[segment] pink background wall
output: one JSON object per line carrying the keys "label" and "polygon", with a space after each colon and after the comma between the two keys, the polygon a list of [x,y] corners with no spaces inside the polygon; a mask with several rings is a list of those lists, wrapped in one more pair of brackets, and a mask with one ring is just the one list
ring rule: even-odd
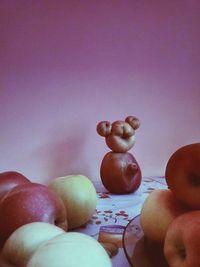
{"label": "pink background wall", "polygon": [[15,1],[1,0],[0,13],[0,165],[0,171],[17,170],[35,181],[46,181],[57,176],[78,173],[85,174],[93,180],[98,180],[100,163],[107,150],[104,139],[96,134],[96,125],[99,121],[123,119],[128,115],[136,115],[141,121],[141,126],[136,133],[137,140],[134,148],[130,151],[138,160],[144,176],[153,175],[163,175],[168,158],[179,146],[200,141],[200,22],[200,0],[153,1],[145,0],[136,1],[104,0],[39,1]]}

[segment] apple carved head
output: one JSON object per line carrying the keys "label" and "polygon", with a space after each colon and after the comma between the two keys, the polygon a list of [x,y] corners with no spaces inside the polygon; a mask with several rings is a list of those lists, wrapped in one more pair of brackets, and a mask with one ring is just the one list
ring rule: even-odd
{"label": "apple carved head", "polygon": [[121,153],[125,153],[131,149],[134,146],[135,142],[135,130],[139,128],[140,124],[139,120],[136,117],[132,116],[128,116],[125,120],[125,121],[118,120],[111,123],[108,121],[102,121],[97,124],[97,128],[96,129],[98,134],[101,136],[105,137],[105,140],[108,147],[114,152]]}

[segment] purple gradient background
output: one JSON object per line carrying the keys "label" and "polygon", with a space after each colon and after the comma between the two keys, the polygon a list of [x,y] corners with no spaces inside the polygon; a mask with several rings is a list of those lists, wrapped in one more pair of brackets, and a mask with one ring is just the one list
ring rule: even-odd
{"label": "purple gradient background", "polygon": [[21,1],[1,0],[0,9],[0,171],[17,170],[35,181],[45,182],[57,176],[78,173],[85,174],[93,180],[99,180],[99,171],[101,160],[108,150],[103,139],[96,132],[96,125],[99,121],[124,119],[128,115],[136,115],[141,121],[141,126],[136,133],[136,144],[130,152],[135,156],[141,167],[143,176],[156,175],[163,175],[168,158],[179,146],[200,141],[200,0],[153,1],[145,0],[135,1],[104,0],[38,1]]}

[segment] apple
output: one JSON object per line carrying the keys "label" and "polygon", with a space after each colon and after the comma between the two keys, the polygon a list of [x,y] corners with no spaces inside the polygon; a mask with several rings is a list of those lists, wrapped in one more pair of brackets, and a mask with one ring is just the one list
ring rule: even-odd
{"label": "apple", "polygon": [[30,182],[30,180],[20,173],[15,171],[5,171],[0,173],[0,201],[8,191],[9,191],[16,186],[20,184],[24,184]]}
{"label": "apple", "polygon": [[32,255],[40,245],[56,236],[65,232],[63,229],[52,224],[47,223],[43,222],[35,222],[29,223],[24,225],[20,227],[11,234],[4,244],[3,249],[1,255],[2,261],[4,264],[8,264],[12,265],[16,267],[26,267],[27,263]]}
{"label": "apple", "polygon": [[105,137],[105,140],[107,145],[113,152],[118,153],[125,153],[127,152],[134,146],[135,142],[135,130],[137,130],[138,129],[140,125],[140,121],[134,116],[130,116],[126,117],[125,121],[121,120],[113,121],[115,122],[111,123],[108,121],[102,121],[98,123],[96,128],[97,132],[100,136]]}
{"label": "apple", "polygon": [[165,258],[163,249],[164,245],[164,242],[159,242],[151,240],[146,237],[144,237],[145,241],[145,250],[147,251],[149,260],[151,262],[152,266],[164,267],[168,267],[168,265]]}
{"label": "apple", "polygon": [[67,231],[67,225],[66,212],[65,207],[62,201],[57,194],[44,185],[36,183],[27,183],[25,184],[19,185],[10,190],[7,194],[2,200],[0,204],[0,248],[6,240],[16,229],[25,224],[38,221],[45,222],[57,225]]}
{"label": "apple", "polygon": [[134,116],[129,116],[124,120],[118,120],[111,123],[108,121],[102,121],[97,124],[96,130],[99,135],[105,137],[105,141],[107,145],[111,150],[111,152],[107,153],[104,157],[101,163],[100,170],[100,174],[102,182],[105,187],[110,193],[117,194],[123,194],[132,193],[137,190],[140,185],[141,181],[141,171],[139,166],[136,160],[133,155],[127,152],[135,145],[135,131],[140,127],[140,121]]}
{"label": "apple", "polygon": [[173,153],[169,159],[166,166],[165,176],[168,186],[174,193],[178,199],[193,209],[200,209],[200,143],[194,143],[192,144],[186,145],[180,148]]}
{"label": "apple", "polygon": [[61,234],[48,241],[39,247],[35,252],[28,263],[26,267],[53,267],[58,266],[89,267],[112,267],[111,261],[107,253],[103,247],[99,244],[97,240],[92,237],[82,233],[72,232],[67,232],[69,233]]}
{"label": "apple", "polygon": [[101,164],[100,170],[100,174],[102,182],[105,188],[110,192],[114,194],[124,194],[131,193],[137,190],[139,187],[141,183],[142,176],[140,168],[136,160],[132,154],[127,152],[126,153],[122,153],[108,152],[104,157]]}
{"label": "apple", "polygon": [[169,225],[177,216],[183,213],[188,211],[188,207],[187,207],[180,202],[169,189],[157,189],[152,191],[145,200],[142,206],[140,217],[140,224],[145,236],[154,241],[163,242],[165,237],[166,232]]}
{"label": "apple", "polygon": [[4,258],[2,258],[1,254],[0,257],[0,266],[3,267],[17,267],[13,265],[4,260]]}
{"label": "apple", "polygon": [[170,267],[200,267],[200,210],[194,210],[196,211],[191,211],[181,215],[175,218],[169,226],[166,235],[164,245],[164,254],[167,261]]}
{"label": "apple", "polygon": [[[151,267],[152,267],[152,264],[149,258],[149,252],[146,248],[146,237],[144,236],[138,240],[135,245],[132,253],[130,253],[129,261],[131,262],[131,266]],[[133,244],[133,241],[132,242]]]}
{"label": "apple", "polygon": [[49,182],[49,188],[59,195],[63,202],[65,206],[67,214],[68,225],[69,229],[73,229],[82,226],[88,222],[95,211],[97,203],[97,196],[95,188],[93,184],[87,176],[81,175],[70,175],[66,176],[58,177]]}
{"label": "apple", "polygon": [[169,267],[164,256],[163,249],[163,242],[159,242],[153,241],[149,239],[145,236],[142,237],[142,238],[137,241],[135,246],[134,248],[134,252],[131,258],[131,261],[132,265],[130,266],[151,267]]}

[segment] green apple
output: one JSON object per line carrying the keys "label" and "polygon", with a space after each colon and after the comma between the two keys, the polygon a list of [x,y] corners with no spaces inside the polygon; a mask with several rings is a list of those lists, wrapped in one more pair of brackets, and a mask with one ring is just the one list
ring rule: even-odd
{"label": "green apple", "polygon": [[81,226],[87,223],[95,211],[97,203],[97,196],[95,188],[91,180],[87,177],[83,175],[67,175],[69,176],[58,177],[52,180],[49,184],[48,187],[58,194],[63,201],[67,213],[68,229],[73,229]]}

